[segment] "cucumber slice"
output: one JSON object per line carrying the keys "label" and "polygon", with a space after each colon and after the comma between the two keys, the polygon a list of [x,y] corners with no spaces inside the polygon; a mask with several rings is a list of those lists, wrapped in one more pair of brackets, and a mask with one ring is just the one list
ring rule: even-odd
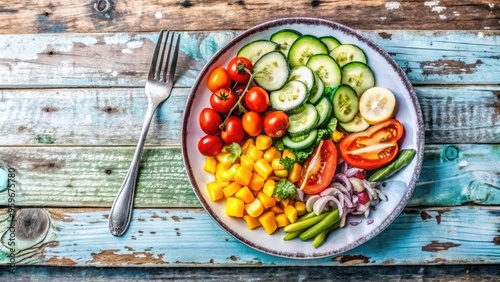
{"label": "cucumber slice", "polygon": [[313,104],[316,104],[323,96],[324,88],[324,84],[320,77],[315,73],[317,72],[313,72],[315,79],[315,83],[313,87],[310,92],[310,95],[308,101],[309,102]]}
{"label": "cucumber slice", "polygon": [[285,56],[279,51],[273,51],[264,55],[254,64],[253,69],[255,76],[254,80],[256,84],[268,91],[272,91],[280,89],[285,84],[288,79],[289,73],[288,63]]}
{"label": "cucumber slice", "polygon": [[363,131],[367,129],[371,125],[363,119],[359,113],[357,113],[354,118],[354,119],[349,122],[345,123],[338,122],[339,126],[347,132],[350,133]]}
{"label": "cucumber slice", "polygon": [[351,44],[342,44],[331,51],[329,54],[332,57],[336,60],[340,67],[342,67],[347,64],[354,61],[361,62],[365,64],[367,63],[365,54],[364,53],[358,46]]}
{"label": "cucumber slice", "polygon": [[332,102],[333,106],[333,111],[335,116],[339,121],[344,123],[349,122],[354,119],[355,115],[358,113],[359,107],[359,102],[358,97],[355,91],[348,85],[342,84],[336,90],[333,96]]}
{"label": "cucumber slice", "polygon": [[318,113],[316,109],[312,104],[306,103],[306,104],[292,113],[289,117],[289,126],[287,130],[291,136],[296,136],[308,133],[316,127],[319,117]]}
{"label": "cucumber slice", "polygon": [[290,72],[289,80],[298,80],[304,83],[307,87],[309,91],[313,88],[315,82],[315,78],[314,73],[311,69],[305,66],[297,66],[299,67],[294,67]]}
{"label": "cucumber slice", "polygon": [[255,62],[256,63],[259,58],[268,53],[277,49],[278,45],[274,42],[267,40],[256,40],[244,46],[238,51],[237,56],[241,56],[246,58],[250,60],[254,66]]}
{"label": "cucumber slice", "polygon": [[309,133],[305,135],[301,135],[300,137],[290,137],[286,134],[282,139],[284,145],[290,149],[295,150],[300,150],[308,147],[312,145],[316,141],[317,137],[317,131],[318,130],[314,129],[309,132]]}
{"label": "cucumber slice", "polygon": [[288,57],[290,61],[290,65],[293,67],[302,65],[306,65],[306,64],[310,57],[316,54],[328,54],[328,50],[326,45],[318,38],[314,36],[310,35],[303,35],[298,38],[295,41],[292,45],[289,50]]}
{"label": "cucumber slice", "polygon": [[277,32],[271,35],[270,40],[278,44],[279,45],[279,49],[278,50],[282,52],[285,56],[288,56],[288,54],[290,47],[297,38],[301,36],[301,33],[297,31],[289,29],[285,29]]}
{"label": "cucumber slice", "polygon": [[332,36],[323,36],[325,37],[320,37],[320,39],[327,47],[329,52],[330,52],[338,46],[341,45],[341,44],[339,40]]}
{"label": "cucumber slice", "polygon": [[342,83],[350,85],[356,92],[358,97],[361,96],[364,91],[370,88],[375,86],[375,78],[372,71],[369,66],[363,63],[359,62],[352,62],[345,65],[342,69]]}
{"label": "cucumber slice", "polygon": [[309,96],[309,92],[306,85],[302,82],[298,80],[291,80],[286,83],[283,87],[275,91],[270,92],[270,103],[272,108],[278,110],[288,112],[297,108],[303,105],[307,100]]}
{"label": "cucumber slice", "polygon": [[328,98],[324,97],[323,98],[322,97],[316,106],[315,106],[319,116],[318,125],[318,126],[322,126],[326,124],[329,121],[332,114],[333,108]]}
{"label": "cucumber slice", "polygon": [[341,82],[341,70],[338,64],[333,58],[328,55],[324,54],[316,54],[318,55],[311,56],[306,65],[311,69],[316,72],[323,82],[325,87],[334,87],[338,86]]}
{"label": "cucumber slice", "polygon": [[368,89],[362,94],[359,100],[359,111],[361,116],[369,123],[373,125],[385,121],[391,117],[395,109],[396,103],[396,99],[393,93],[388,89],[384,87],[377,86]]}

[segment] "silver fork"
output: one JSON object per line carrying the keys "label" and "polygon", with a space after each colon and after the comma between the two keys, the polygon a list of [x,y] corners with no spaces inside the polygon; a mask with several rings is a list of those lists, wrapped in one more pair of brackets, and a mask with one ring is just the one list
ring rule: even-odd
{"label": "silver fork", "polygon": [[144,122],[138,143],[129,170],[119,191],[113,203],[109,217],[109,228],[112,235],[117,236],[123,235],[127,229],[131,218],[132,209],[140,161],[147,133],[154,113],[158,106],[170,96],[174,81],[174,75],[178,56],[180,35],[162,30],[159,36],[154,53],[145,88],[148,101],[148,105]]}

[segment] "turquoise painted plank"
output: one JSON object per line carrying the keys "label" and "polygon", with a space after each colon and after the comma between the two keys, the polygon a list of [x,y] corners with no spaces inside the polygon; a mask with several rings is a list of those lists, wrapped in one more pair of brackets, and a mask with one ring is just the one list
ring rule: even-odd
{"label": "turquoise painted plank", "polygon": [[[146,74],[157,37],[156,33],[89,34],[42,34],[0,35],[0,81],[1,88],[48,87],[139,87],[144,85]],[[360,31],[387,51],[406,72],[413,84],[500,84],[500,64],[499,55],[500,34],[496,31],[395,31],[391,30],[377,31]],[[190,87],[193,83],[202,67],[214,53],[242,31],[202,32],[182,32],[182,44],[177,81],[177,86]]]}
{"label": "turquoise painted plank", "polygon": [[[383,232],[368,242],[352,250],[342,254],[320,259],[300,260],[275,257],[253,249],[239,242],[219,227],[204,211],[196,209],[138,209],[134,211],[133,220],[126,234],[122,237],[114,237],[109,234],[107,218],[108,210],[85,211],[57,209],[48,209],[51,219],[50,228],[42,243],[32,247],[25,246],[30,252],[19,253],[17,264],[93,266],[160,266],[165,267],[188,266],[291,266],[388,265],[471,264],[500,264],[500,246],[497,242],[499,237],[500,216],[498,208],[460,207],[448,209],[407,209]],[[355,228],[367,223],[362,221],[361,225],[345,227]],[[5,254],[0,259],[5,264]],[[280,236],[276,236],[276,240],[282,240]],[[27,243],[20,239],[18,243]]]}
{"label": "turquoise painted plank", "polygon": [[[135,145],[139,136],[147,105],[146,97],[142,88],[123,88],[46,89],[1,90],[2,99],[0,103],[0,146],[37,145]],[[417,86],[416,91],[423,112],[426,143],[495,143],[500,139],[500,115],[498,115],[500,86],[471,86],[451,87]],[[170,98],[160,106],[153,119],[146,143],[152,145],[180,145],[182,121],[185,105],[189,92],[189,88],[175,88]]]}
{"label": "turquoise painted plank", "polygon": [[[133,147],[0,147],[0,170],[5,170],[9,166],[15,169],[15,176],[11,178],[16,184],[16,205],[21,206],[44,206],[109,207],[113,200],[127,172],[133,153]],[[500,205],[500,145],[425,145],[424,161],[414,194],[408,206],[444,206],[461,205],[469,202],[482,205]],[[185,171],[180,147],[147,147],[144,152],[139,178],[135,203],[137,207],[199,207],[199,203],[192,190]],[[7,203],[7,191],[0,192],[0,205]]]}

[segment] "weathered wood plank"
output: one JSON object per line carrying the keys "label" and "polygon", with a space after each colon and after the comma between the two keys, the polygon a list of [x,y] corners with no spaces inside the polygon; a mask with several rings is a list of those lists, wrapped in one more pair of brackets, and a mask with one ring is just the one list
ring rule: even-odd
{"label": "weathered wood plank", "polygon": [[[407,209],[383,232],[373,239],[357,248],[340,255],[321,259],[307,260],[284,259],[261,253],[240,243],[224,231],[201,209],[135,209],[132,222],[127,233],[122,237],[117,238],[109,234],[107,218],[110,210],[60,209],[41,209],[49,226],[48,230],[37,229],[33,230],[33,217],[18,216],[16,229],[31,231],[27,237],[20,230],[16,235],[16,244],[19,248],[16,257],[16,265],[36,264],[41,265],[93,266],[164,266],[168,267],[185,266],[299,266],[380,265],[493,264],[500,264],[500,245],[498,244],[500,220],[498,208],[460,207],[443,209]],[[6,230],[9,225],[9,220],[3,220],[0,224],[3,241],[1,247],[0,262],[5,265],[10,250],[5,247],[5,239],[11,236]],[[7,210],[3,209],[0,216],[4,217]],[[37,209],[30,209],[29,216]],[[44,239],[32,240],[35,237]]]}
{"label": "weathered wood plank", "polygon": [[74,268],[50,266],[25,266],[16,268],[15,274],[0,273],[0,277],[12,282],[43,281],[63,282],[76,280],[80,281],[107,282],[133,280],[138,282],[155,280],[194,281],[233,281],[236,276],[238,280],[247,282],[268,281],[283,282],[300,280],[305,281],[323,281],[327,279],[332,282],[361,281],[367,282],[376,281],[399,282],[427,281],[452,282],[460,281],[467,282],[494,282],[500,279],[500,268],[490,265],[480,265],[432,265],[412,266],[400,265],[396,267],[378,266],[363,267],[349,266],[336,268],[317,266],[271,267],[260,268],[250,267],[221,267],[211,268],[195,267],[183,268],[139,267],[131,268],[109,267],[94,267],[90,268],[82,267]]}
{"label": "weathered wood plank", "polygon": [[[15,199],[17,206],[46,206],[109,207],[126,174],[133,152],[133,147],[0,147],[0,170],[11,166],[15,171],[13,180],[16,185]],[[420,178],[409,206],[440,206],[459,205],[470,202],[485,205],[500,205],[500,180],[498,176],[500,172],[500,145],[427,145]],[[186,175],[180,147],[147,147],[144,153],[139,179],[135,203],[137,207],[198,207],[199,203],[192,190]],[[0,193],[0,204],[4,206],[7,202],[7,189]]]}
{"label": "weathered wood plank", "polygon": [[[144,87],[146,74],[157,37],[157,33],[133,33],[91,34],[46,34],[0,35],[0,82],[1,88],[66,87]],[[406,31],[378,30],[380,31],[361,31],[389,53],[408,75],[413,84],[500,84],[500,53],[498,49],[500,42],[500,33],[496,31]],[[182,32],[182,43],[176,80],[177,87],[191,87],[201,69],[214,53],[241,32],[237,31]]]}
{"label": "weathered wood plank", "polygon": [[[136,145],[145,114],[147,103],[143,88],[99,88],[97,89],[52,89],[0,90],[0,137],[0,146],[48,145]],[[462,87],[425,87],[419,86],[416,90],[423,112],[426,143],[497,143],[500,135],[500,86]],[[187,88],[175,88],[169,100],[158,109],[148,135],[147,143],[151,145],[180,145],[182,118],[189,91]]]}
{"label": "weathered wood plank", "polygon": [[248,0],[244,1],[147,1],[143,0],[115,1],[107,0],[69,3],[61,0],[46,2],[27,2],[17,0],[3,6],[1,11],[3,20],[0,24],[0,33],[91,32],[150,31],[158,27],[174,30],[211,30],[230,25],[234,29],[245,29],[267,20],[293,16],[312,16],[333,20],[357,28],[427,29],[431,30],[454,29],[498,29],[500,17],[499,9],[495,1],[473,0],[456,2],[451,0],[435,1],[385,1],[377,0],[365,1],[357,0],[348,2],[340,1],[306,1],[302,0],[265,2]]}

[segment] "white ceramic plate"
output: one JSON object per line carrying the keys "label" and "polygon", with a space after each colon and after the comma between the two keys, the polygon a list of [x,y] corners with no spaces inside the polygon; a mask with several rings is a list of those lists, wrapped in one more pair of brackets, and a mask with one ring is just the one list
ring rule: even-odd
{"label": "white ceramic plate", "polygon": [[[412,193],[422,165],[424,146],[424,137],[423,122],[419,104],[415,93],[405,74],[388,54],[371,41],[356,31],[335,22],[310,18],[287,18],[267,22],[249,29],[238,36],[216,53],[202,70],[191,91],[184,114],[182,138],[182,149],[187,172],[195,193],[206,210],[219,225],[238,240],[258,250],[278,256],[296,258],[314,258],[334,255],[354,248],[374,237],[387,227],[401,213]],[[226,66],[242,46],[257,39],[269,39],[273,33],[283,29],[293,29],[305,34],[311,34],[319,37],[329,35],[336,37],[340,42],[354,44],[360,47],[366,53],[368,62],[376,77],[376,85],[388,88],[397,96],[397,106],[394,117],[404,125],[405,134],[400,142],[400,148],[412,148],[417,150],[417,154],[411,163],[389,180],[383,190],[389,200],[378,205],[377,210],[371,213],[369,218],[349,216],[348,221],[364,221],[355,227],[347,223],[345,228],[336,230],[330,234],[326,242],[320,248],[314,248],[310,242],[303,242],[298,239],[289,241],[283,241],[284,233],[280,230],[269,236],[262,228],[249,230],[244,220],[225,216],[225,201],[211,202],[206,190],[206,183],[213,181],[213,176],[203,171],[204,157],[197,151],[197,143],[204,135],[198,124],[199,113],[204,108],[209,106],[209,98],[210,92],[206,86],[206,81],[209,73],[218,66]]]}

